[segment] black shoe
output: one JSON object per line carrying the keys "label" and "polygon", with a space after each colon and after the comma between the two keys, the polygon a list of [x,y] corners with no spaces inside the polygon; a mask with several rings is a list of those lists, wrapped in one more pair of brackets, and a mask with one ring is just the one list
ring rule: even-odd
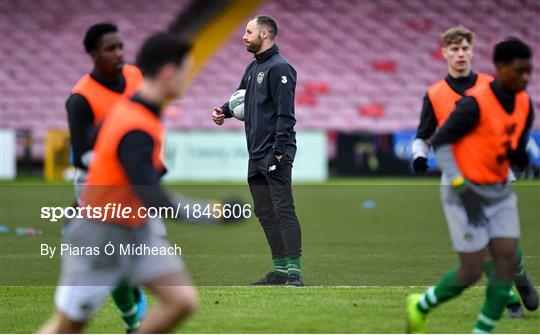
{"label": "black shoe", "polygon": [[518,301],[507,306],[507,316],[510,318],[524,318],[524,313],[520,303]]}
{"label": "black shoe", "polygon": [[304,284],[300,276],[296,275],[289,275],[285,283],[285,286],[289,286],[300,287],[304,286]]}
{"label": "black shoe", "polygon": [[271,272],[267,273],[264,278],[251,282],[250,285],[258,286],[261,285],[282,285],[286,283],[287,279],[287,277],[276,276],[272,270]]}
{"label": "black shoe", "polygon": [[521,298],[523,304],[527,310],[532,311],[537,310],[539,303],[539,298],[538,293],[532,282],[528,277],[526,272],[524,272],[523,275],[517,276],[514,281],[516,287],[518,291]]}

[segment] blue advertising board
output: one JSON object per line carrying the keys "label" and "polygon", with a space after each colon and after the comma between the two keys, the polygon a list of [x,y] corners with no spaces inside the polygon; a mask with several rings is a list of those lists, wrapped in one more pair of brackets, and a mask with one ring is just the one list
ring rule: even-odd
{"label": "blue advertising board", "polygon": [[[400,159],[408,161],[412,160],[412,142],[415,136],[415,131],[403,131],[401,132],[397,132],[393,134],[393,146],[394,154]],[[531,131],[527,145],[527,150],[529,154],[531,165],[535,168],[540,169],[540,130]],[[438,171],[436,160],[432,149],[430,148],[428,159],[429,171]]]}

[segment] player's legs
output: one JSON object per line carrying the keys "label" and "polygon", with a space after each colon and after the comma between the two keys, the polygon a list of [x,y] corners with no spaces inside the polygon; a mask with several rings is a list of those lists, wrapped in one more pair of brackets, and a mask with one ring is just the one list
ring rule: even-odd
{"label": "player's legs", "polygon": [[38,333],[78,333],[82,332],[87,322],[102,304],[111,290],[111,286],[81,286],[76,285],[72,286],[58,286],[55,295],[55,301],[57,308],[56,312],[48,322],[38,330]]}
{"label": "player's legs", "polygon": [[458,268],[449,271],[442,276],[437,284],[429,288],[421,294],[410,295],[407,301],[407,333],[425,333],[425,322],[427,314],[434,308],[442,303],[458,296],[468,287],[476,282],[482,275],[484,262],[488,251],[489,236],[487,226],[477,227],[468,224],[467,214],[459,199],[452,190],[445,186],[441,187],[441,197],[444,213],[453,247],[459,256],[460,264]]}
{"label": "player's legs", "polygon": [[57,310],[51,319],[36,332],[39,334],[47,334],[70,333],[81,333],[85,326],[85,322],[72,321],[69,317],[60,311]]}
{"label": "player's legs", "polygon": [[[512,288],[509,293],[509,300],[507,303],[507,309],[508,317],[513,318],[520,318],[524,317],[523,309],[522,309],[520,301],[518,297],[514,292]],[[495,264],[494,260],[490,257],[491,259],[487,260],[484,264],[484,273],[488,279],[492,277],[494,273]],[[518,264],[521,257],[517,256]],[[521,254],[517,250],[517,255]]]}
{"label": "player's legs", "polygon": [[[126,285],[119,285],[116,289],[111,292],[112,299],[116,306],[125,325],[127,331],[132,331],[136,330],[140,322],[140,320],[144,315],[143,311],[146,310],[146,299],[143,291],[139,288]],[[87,172],[81,168],[76,168],[74,176],[75,206],[81,203],[81,197],[87,178]],[[67,221],[64,230],[67,231],[69,223]]]}
{"label": "player's legs", "polygon": [[477,319],[474,330],[476,332],[490,332],[499,320],[509,299],[509,293],[514,279],[517,266],[517,250],[520,233],[519,217],[517,207],[517,197],[513,193],[504,199],[492,204],[486,205],[484,210],[488,221],[488,232],[490,239],[490,251],[495,264],[495,268],[493,272],[493,276],[489,278],[486,291],[486,298],[482,309]]}
{"label": "player's legs", "polygon": [[430,311],[442,303],[457,297],[468,287],[475,283],[481,276],[486,253],[488,249],[484,248],[475,252],[459,253],[460,264],[458,268],[449,271],[442,276],[437,284],[429,288],[421,294],[416,294],[410,295],[407,301],[407,333],[425,333],[425,323],[427,315]]}
{"label": "player's legs", "polygon": [[501,318],[509,299],[509,294],[515,274],[516,264],[516,248],[518,244],[518,240],[514,238],[495,238],[490,240],[490,249],[495,265],[494,274],[489,278],[486,291],[486,296],[484,304],[475,324],[474,332],[490,332]]}
{"label": "player's legs", "polygon": [[185,270],[180,270],[151,281],[145,285],[157,296],[158,301],[149,312],[147,316],[142,322],[139,328],[139,332],[144,333],[163,333],[172,332],[177,325],[196,310],[199,304],[197,294],[195,289],[192,285]]}
{"label": "player's legs", "polygon": [[417,306],[420,311],[427,313],[436,306],[442,303],[458,296],[468,287],[472,285],[481,278],[486,252],[485,248],[475,252],[465,253],[459,253],[460,264],[458,268],[447,272],[440,280],[438,284],[430,288],[422,294]]}
{"label": "player's legs", "polygon": [[146,309],[146,302],[143,291],[139,287],[135,287],[125,284],[121,284],[114,289],[111,293],[111,296],[116,306],[125,325],[126,330],[129,332],[135,331],[140,325],[140,321],[144,315],[139,309]]}
{"label": "player's legs", "polygon": [[254,201],[254,212],[262,227],[271,251],[274,266],[272,271],[263,279],[252,282],[253,285],[280,284],[284,284],[287,277],[287,260],[283,243],[280,226],[276,217],[270,191],[270,187],[266,179],[260,170],[261,161],[256,161],[250,160],[248,171],[248,182],[251,194]]}
{"label": "player's legs", "polygon": [[159,301],[142,321],[138,331],[154,333],[172,331],[176,325],[197,308],[198,304],[197,296],[186,271],[181,256],[171,251],[178,249],[163,236],[155,234],[156,229],[147,223],[132,232],[132,239],[149,250],[171,250],[166,253],[158,255],[144,254],[127,258],[127,280],[132,283],[145,285],[157,295]]}
{"label": "player's legs", "polygon": [[287,263],[289,280],[289,284],[297,286],[302,285],[300,278],[301,274],[300,268],[301,246],[301,228],[296,214],[292,190],[292,159],[284,155],[278,167],[275,171],[271,172],[264,170],[266,178],[269,184],[272,201],[275,214],[278,221],[284,248],[284,252],[287,257]]}
{"label": "player's legs", "polygon": [[518,246],[517,253],[517,264],[515,276],[514,283],[521,297],[523,304],[529,311],[533,311],[537,309],[539,305],[539,299],[538,292],[535,287],[532,281],[529,277],[525,269],[523,261],[523,252],[520,246]]}

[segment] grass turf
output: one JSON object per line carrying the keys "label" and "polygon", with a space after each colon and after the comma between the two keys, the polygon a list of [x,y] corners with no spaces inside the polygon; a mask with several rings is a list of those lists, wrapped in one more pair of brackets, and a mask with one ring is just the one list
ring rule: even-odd
{"label": "grass turf", "polygon": [[[302,225],[304,278],[307,284],[319,286],[298,289],[242,287],[251,280],[263,275],[271,266],[265,239],[255,219],[227,226],[212,224],[199,225],[171,223],[167,225],[170,240],[180,245],[189,270],[199,288],[202,301],[201,310],[179,331],[202,333],[354,332],[396,333],[404,330],[404,304],[407,293],[418,291],[436,281],[443,272],[456,264],[443,218],[435,179],[376,179],[372,180],[335,180],[325,184],[297,185],[294,190],[298,215]],[[7,183],[2,185],[1,222],[12,229],[10,233],[0,235],[0,332],[33,332],[53,311],[54,285],[58,277],[59,257],[51,259],[39,256],[40,243],[60,244],[60,223],[48,223],[39,218],[40,206],[66,206],[72,202],[72,188],[67,185],[52,185],[31,181],[23,183]],[[540,194],[537,181],[516,185],[519,200],[526,268],[536,283],[540,281],[540,247],[537,242],[540,230],[537,224],[540,214]],[[472,288],[458,299],[443,306],[431,315],[428,325],[428,332],[469,332],[482,302],[483,288]],[[250,199],[246,185],[189,184],[168,186],[173,190],[204,198],[239,195],[246,200]],[[123,328],[110,300],[92,322],[89,332],[121,332]],[[537,332],[540,327],[540,317],[537,313],[527,313],[525,320],[503,320],[496,330],[500,332]],[[16,226],[36,227],[44,231],[40,237],[17,237],[12,232]]]}

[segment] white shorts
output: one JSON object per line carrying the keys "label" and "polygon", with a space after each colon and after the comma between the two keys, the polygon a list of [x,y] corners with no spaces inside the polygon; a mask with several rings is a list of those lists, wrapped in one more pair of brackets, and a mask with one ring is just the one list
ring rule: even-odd
{"label": "white shorts", "polygon": [[[127,228],[121,225],[96,223],[79,219],[72,222],[69,230],[62,244],[70,245],[72,250],[82,247],[101,250],[98,256],[94,254],[83,256],[65,253],[62,257],[62,268],[55,298],[57,308],[72,320],[81,322],[89,319],[100,306],[113,289],[123,283],[136,286],[148,283],[154,280],[184,269],[184,265],[181,257],[172,254],[162,255],[119,255],[119,244],[136,246],[143,245],[149,248],[168,248],[172,250],[171,245],[167,239],[154,233],[154,225],[146,224],[136,229]],[[109,242],[115,246],[115,254],[108,256],[103,251]]]}
{"label": "white shorts", "polygon": [[520,238],[520,226],[517,205],[517,196],[512,192],[509,196],[494,204],[486,205],[482,208],[487,219],[487,224],[478,227],[468,224],[467,215],[459,197],[447,186],[441,186],[441,199],[445,216],[454,250],[458,252],[462,252],[467,253],[479,251],[488,245],[490,239],[495,238]]}

